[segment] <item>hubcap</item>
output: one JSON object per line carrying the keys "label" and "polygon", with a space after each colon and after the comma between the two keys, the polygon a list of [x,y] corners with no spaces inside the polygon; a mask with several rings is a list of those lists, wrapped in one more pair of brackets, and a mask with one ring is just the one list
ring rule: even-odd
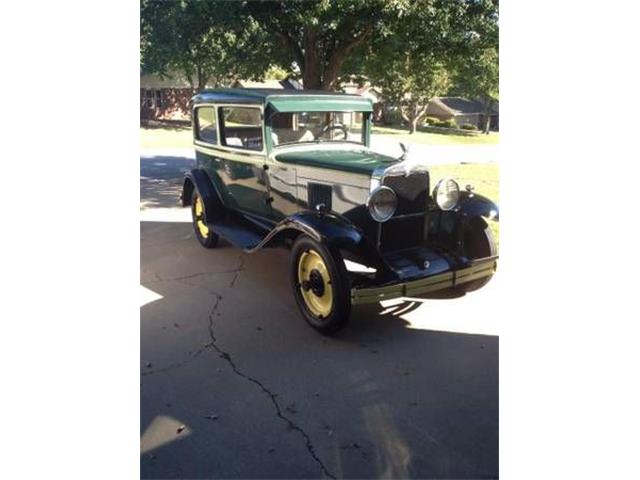
{"label": "hubcap", "polygon": [[209,235],[209,230],[204,221],[204,209],[202,201],[199,195],[196,198],[194,208],[194,214],[197,228],[201,236],[205,238]]}
{"label": "hubcap", "polygon": [[306,305],[311,313],[319,318],[327,317],[331,313],[333,297],[329,272],[321,256],[316,252],[312,250],[308,250],[301,255],[298,264],[298,282],[301,293]]}

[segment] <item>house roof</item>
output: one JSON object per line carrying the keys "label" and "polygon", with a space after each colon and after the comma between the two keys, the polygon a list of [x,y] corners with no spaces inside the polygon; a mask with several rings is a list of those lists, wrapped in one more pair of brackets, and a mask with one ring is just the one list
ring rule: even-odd
{"label": "house roof", "polygon": [[253,89],[224,89],[206,90],[193,97],[194,104],[207,103],[231,103],[268,105],[278,112],[309,111],[372,111],[372,104],[370,100],[361,96],[334,92],[311,90],[277,89]]}
{"label": "house roof", "polygon": [[[441,107],[448,111],[453,115],[460,114],[476,114],[478,113],[483,114],[485,111],[485,107],[481,102],[460,97],[435,97],[430,101],[436,103]],[[492,109],[492,113],[497,113],[493,107]]]}
{"label": "house roof", "polygon": [[282,89],[284,88],[281,81],[273,79],[271,80],[257,81],[245,80],[239,79],[234,82],[234,87],[245,88],[258,88],[265,89],[263,88],[274,89]]}

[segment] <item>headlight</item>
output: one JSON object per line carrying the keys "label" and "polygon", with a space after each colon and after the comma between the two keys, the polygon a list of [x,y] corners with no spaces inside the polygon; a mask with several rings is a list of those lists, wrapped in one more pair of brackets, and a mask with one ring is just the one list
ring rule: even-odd
{"label": "headlight", "polygon": [[367,206],[373,219],[378,222],[384,222],[391,218],[395,212],[397,205],[397,198],[395,193],[391,188],[384,186],[379,186],[370,195],[367,201]]}
{"label": "headlight", "polygon": [[439,208],[445,211],[453,210],[458,203],[460,194],[457,182],[450,178],[442,178],[437,184],[433,192],[433,198]]}

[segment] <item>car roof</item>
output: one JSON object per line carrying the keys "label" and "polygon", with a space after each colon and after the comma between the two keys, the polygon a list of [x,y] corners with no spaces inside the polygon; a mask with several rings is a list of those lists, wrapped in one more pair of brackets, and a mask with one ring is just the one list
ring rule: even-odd
{"label": "car roof", "polygon": [[194,105],[205,103],[222,103],[249,104],[270,106],[276,111],[313,111],[313,109],[324,111],[336,110],[341,111],[372,111],[372,105],[370,100],[362,96],[350,94],[317,90],[273,89],[252,88],[242,89],[229,89],[205,90],[191,98]]}

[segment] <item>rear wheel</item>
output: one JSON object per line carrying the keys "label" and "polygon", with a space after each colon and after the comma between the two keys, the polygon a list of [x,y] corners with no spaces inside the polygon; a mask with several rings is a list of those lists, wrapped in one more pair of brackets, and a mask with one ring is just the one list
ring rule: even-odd
{"label": "rear wheel", "polygon": [[340,253],[304,235],[296,240],[292,248],[291,267],[291,281],[296,302],[306,321],[315,329],[324,334],[332,334],[343,328],[349,319],[350,309],[350,297],[348,276]]}
{"label": "rear wheel", "polygon": [[[475,217],[470,220],[465,228],[463,235],[463,239],[465,251],[465,255],[472,260],[486,257],[495,256],[497,252],[492,232],[486,222],[480,217]],[[454,287],[456,291],[465,292],[471,292],[479,289],[488,283],[491,279],[493,275],[481,278]]]}
{"label": "rear wheel", "polygon": [[206,223],[204,213],[204,204],[201,197],[194,188],[192,195],[191,210],[192,214],[192,218],[195,235],[201,245],[206,248],[213,248],[217,246],[219,238],[218,235],[211,230]]}

